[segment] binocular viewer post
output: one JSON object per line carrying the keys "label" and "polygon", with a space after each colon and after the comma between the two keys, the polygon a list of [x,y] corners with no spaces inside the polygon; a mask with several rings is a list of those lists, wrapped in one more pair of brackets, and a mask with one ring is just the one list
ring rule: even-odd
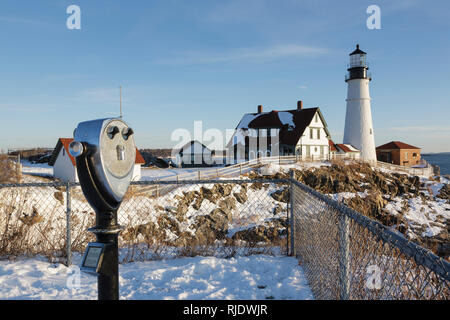
{"label": "binocular viewer post", "polygon": [[88,230],[96,234],[96,242],[89,244],[84,255],[81,266],[81,270],[98,275],[98,300],[117,300],[119,296],[118,269],[118,236],[121,230],[117,217],[117,212],[132,179],[136,153],[133,131],[122,119],[112,119],[101,119],[83,122],[79,123],[74,132],[74,140],[69,147],[70,154],[76,158],[76,165],[79,181],[84,195],[96,214],[96,225]]}

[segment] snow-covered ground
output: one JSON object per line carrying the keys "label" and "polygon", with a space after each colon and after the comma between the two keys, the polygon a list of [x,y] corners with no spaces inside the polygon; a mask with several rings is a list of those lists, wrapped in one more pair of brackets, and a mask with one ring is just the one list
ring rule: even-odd
{"label": "snow-covered ground", "polygon": [[49,166],[47,163],[41,164],[34,164],[24,160],[21,162],[22,166],[22,173],[25,174],[37,176],[49,177],[53,177],[53,167]]}
{"label": "snow-covered ground", "polygon": [[[200,299],[222,300],[261,299],[314,299],[303,273],[295,258],[282,256],[253,255],[224,259],[213,257],[190,257],[153,261],[137,262],[121,264],[119,268],[120,298],[129,300],[148,299],[160,300],[165,299],[187,300]],[[78,300],[97,299],[97,277],[79,271],[77,267],[68,268],[61,264],[51,264],[44,258],[36,258],[20,258],[15,261],[0,261],[0,299],[13,299]],[[74,261],[79,263],[80,257]]]}
{"label": "snow-covered ground", "polygon": [[214,171],[216,168],[208,167],[201,167],[197,168],[169,168],[165,169],[159,168],[141,168],[141,181],[146,181],[151,180],[168,178],[169,177],[173,177],[174,180],[176,180],[176,176],[185,177],[188,173],[192,174],[192,176],[187,175],[189,179],[198,179],[198,173],[200,170],[200,176],[202,171]]}
{"label": "snow-covered ground", "polygon": [[[216,169],[222,167],[209,167],[187,168],[169,168],[165,169],[159,168],[144,168],[144,166],[141,170],[141,181],[145,181],[159,179],[163,179],[171,177],[175,180],[177,175],[182,179],[198,179],[198,172],[209,171],[214,173]],[[34,164],[27,161],[22,161],[22,173],[29,175],[47,177],[53,177],[53,168],[47,164]]]}

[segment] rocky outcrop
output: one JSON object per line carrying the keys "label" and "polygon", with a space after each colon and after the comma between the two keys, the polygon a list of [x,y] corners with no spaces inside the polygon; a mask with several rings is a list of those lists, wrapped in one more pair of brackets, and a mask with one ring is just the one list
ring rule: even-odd
{"label": "rocky outcrop", "polygon": [[439,192],[436,196],[437,198],[449,200],[450,198],[450,184],[445,184],[439,191]]}
{"label": "rocky outcrop", "polygon": [[279,240],[286,235],[287,225],[286,219],[272,219],[270,221],[258,226],[236,232],[232,237],[233,240],[239,240],[246,241],[250,243],[255,244],[262,242],[274,243]]}
{"label": "rocky outcrop", "polygon": [[[343,197],[343,202],[350,207],[361,213],[386,225],[394,228],[408,237],[411,232],[416,236],[413,240],[432,250],[439,255],[448,258],[450,254],[448,234],[450,227],[449,221],[437,214],[436,222],[442,230],[438,235],[430,236],[425,231],[423,226],[416,226],[407,221],[406,216],[410,209],[407,199],[420,198],[424,207],[424,214],[433,214],[429,201],[443,199],[450,203],[450,185],[445,183],[435,196],[426,184],[417,176],[398,173],[390,173],[379,171],[364,163],[357,163],[347,164],[335,163],[330,165],[303,170],[294,170],[294,175],[297,180],[324,194],[353,193],[353,197]],[[288,189],[279,189],[271,194],[271,197],[278,201],[285,203],[289,201],[289,194]],[[285,172],[274,175],[263,175],[251,174],[249,178],[262,179],[278,179],[289,178],[289,173]],[[404,199],[403,209],[394,213],[387,210],[386,206],[393,201],[398,201],[399,197]],[[434,179],[439,182],[438,177]]]}

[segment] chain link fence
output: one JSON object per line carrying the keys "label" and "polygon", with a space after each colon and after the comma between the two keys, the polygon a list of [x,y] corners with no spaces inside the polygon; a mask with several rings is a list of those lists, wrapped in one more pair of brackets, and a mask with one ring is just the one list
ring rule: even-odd
{"label": "chain link fence", "polygon": [[450,298],[450,264],[427,250],[407,240],[403,236],[380,224],[300,183],[293,181],[291,188],[292,209],[291,213],[292,233],[291,250],[297,257],[308,279],[312,291],[316,299],[355,299],[359,300],[370,299],[405,299],[410,300],[417,299],[446,300]]}
{"label": "chain link fence", "polygon": [[[118,211],[118,221],[123,229],[119,236],[120,260],[124,262],[182,256],[209,255],[228,257],[238,254],[269,253],[286,253],[287,245],[288,207],[289,188],[286,180],[220,180],[142,181],[132,183]],[[0,184],[0,256],[44,254],[53,260],[59,260],[71,265],[72,252],[83,252],[90,241],[95,241],[94,235],[86,230],[95,225],[95,212],[86,201],[78,183],[28,183],[24,184]]]}
{"label": "chain link fence", "polygon": [[[312,291],[317,299],[448,299],[450,295],[450,270],[449,263],[384,226],[292,179],[225,179],[211,180],[149,181],[133,182],[119,209],[119,222],[123,229],[119,238],[120,258],[122,262],[183,256],[212,255],[223,257],[261,253],[291,254],[296,256],[308,279]],[[26,184],[0,184],[0,256],[43,254],[53,259],[62,261],[70,265],[73,252],[83,252],[90,241],[95,241],[95,237],[87,229],[95,225],[95,213],[86,201],[78,183],[26,183]]]}

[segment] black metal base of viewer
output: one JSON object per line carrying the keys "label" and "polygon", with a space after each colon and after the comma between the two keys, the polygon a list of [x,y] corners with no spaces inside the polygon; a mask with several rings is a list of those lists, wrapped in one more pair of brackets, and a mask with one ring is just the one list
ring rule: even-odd
{"label": "black metal base of viewer", "polygon": [[101,272],[98,273],[98,300],[119,300],[119,281],[118,258],[118,237],[121,230],[120,226],[116,225],[112,225],[106,229],[100,226],[87,230],[93,232],[96,236],[97,243],[101,243],[106,245],[106,249],[103,255],[101,263],[102,265]]}

